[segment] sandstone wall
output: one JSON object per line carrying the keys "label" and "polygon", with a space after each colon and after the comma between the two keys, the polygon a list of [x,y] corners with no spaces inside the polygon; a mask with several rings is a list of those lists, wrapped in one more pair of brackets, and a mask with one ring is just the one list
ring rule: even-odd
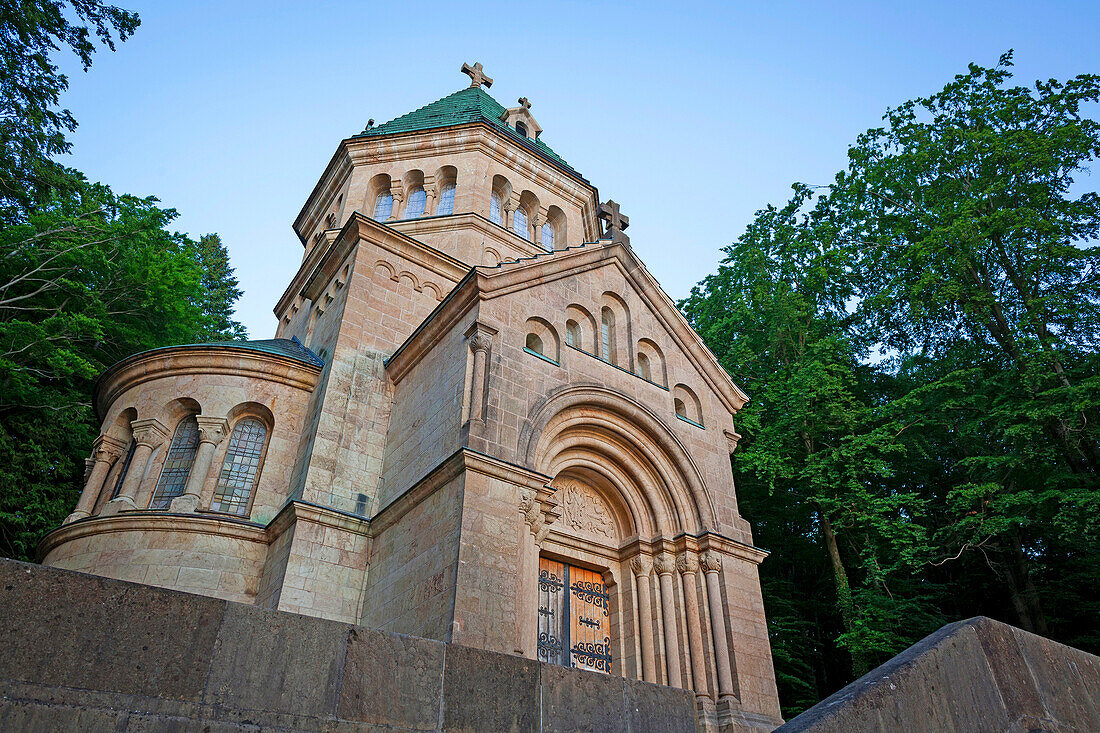
{"label": "sandstone wall", "polygon": [[615,677],[540,664],[526,659],[197,596],[2,559],[0,573],[0,729],[35,732],[63,730],[168,731],[202,730],[217,733],[236,731],[548,731],[609,730],[686,733],[696,730],[691,693]]}

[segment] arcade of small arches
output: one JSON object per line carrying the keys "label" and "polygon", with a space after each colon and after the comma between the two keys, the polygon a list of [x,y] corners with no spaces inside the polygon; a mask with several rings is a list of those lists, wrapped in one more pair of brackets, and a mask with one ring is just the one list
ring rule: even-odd
{"label": "arcade of small arches", "polygon": [[[442,166],[434,175],[426,175],[422,170],[412,169],[400,177],[382,173],[371,178],[365,203],[371,217],[380,222],[417,219],[426,216],[453,215],[458,177],[457,167]],[[506,177],[498,174],[493,177],[491,187],[484,200],[490,222],[530,242],[535,242],[547,251],[552,251],[566,241],[566,215],[558,205],[543,206],[535,193],[527,189],[516,191]],[[341,197],[326,223],[329,228],[336,227],[343,202]]]}
{"label": "arcade of small arches", "polygon": [[[631,349],[631,329],[627,304],[617,295],[606,291],[601,298],[598,321],[586,307],[575,303],[568,306],[565,312],[565,345],[633,374],[665,390],[669,389],[666,361],[661,349],[655,341],[644,337],[638,338]],[[541,317],[530,317],[527,322],[524,350],[556,364],[560,364],[560,342],[557,330],[553,324]],[[704,428],[701,404],[694,391],[688,385],[677,383],[671,389],[675,416],[699,428]]]}
{"label": "arcade of small arches", "polygon": [[[731,591],[723,576],[723,562],[732,552],[715,534],[715,511],[701,475],[682,443],[643,405],[605,387],[566,387],[549,397],[527,422],[520,439],[520,454],[536,471],[552,477],[553,498],[540,504],[537,494],[529,491],[521,497],[520,511],[532,530],[521,551],[522,592],[529,601],[519,607],[528,620],[524,630],[541,660],[629,676],[693,690],[698,698],[718,702],[738,699],[735,656],[727,622]],[[570,573],[581,581],[571,584]]]}
{"label": "arcade of small arches", "polygon": [[[146,509],[152,511],[188,512],[201,511],[244,518],[249,517],[275,419],[268,408],[256,402],[239,403],[222,416],[204,415],[198,402],[190,398],[178,398],[168,404],[154,416],[140,417],[133,406],[122,410],[109,429],[98,437],[88,464],[85,487],[75,511],[66,520],[65,524],[94,514],[110,515],[122,510]],[[154,471],[159,455],[164,455],[158,472]],[[219,467],[213,481],[208,481],[215,466]]]}

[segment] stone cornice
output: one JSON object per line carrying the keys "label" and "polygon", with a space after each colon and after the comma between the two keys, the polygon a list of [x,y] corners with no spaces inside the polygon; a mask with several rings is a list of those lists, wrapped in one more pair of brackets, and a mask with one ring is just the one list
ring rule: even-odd
{"label": "stone cornice", "polygon": [[300,500],[289,500],[266,527],[267,541],[272,542],[299,520],[307,521],[325,527],[330,527],[365,536],[370,536],[370,522],[368,518],[340,511],[314,503]]}
{"label": "stone cornice", "polygon": [[294,388],[310,391],[316,386],[322,367],[292,358],[235,345],[227,344],[207,344],[167,347],[140,353],[118,362],[101,375],[94,386],[94,401],[98,417],[102,418],[111,404],[126,390],[154,379],[195,374],[224,374],[287,385]]}
{"label": "stone cornice", "polygon": [[124,512],[119,514],[89,517],[66,524],[48,533],[40,542],[37,548],[37,555],[40,560],[59,545],[84,537],[116,532],[150,532],[167,531],[210,535],[261,543],[268,543],[267,531],[262,525],[237,519],[217,515],[187,514],[175,514],[167,512]]}
{"label": "stone cornice", "polygon": [[320,220],[322,213],[327,207],[321,208],[315,205],[319,202],[326,202],[335,195],[353,170],[352,160],[345,147],[341,145],[337,149],[291,226],[305,247],[308,243],[302,233],[312,231]]}

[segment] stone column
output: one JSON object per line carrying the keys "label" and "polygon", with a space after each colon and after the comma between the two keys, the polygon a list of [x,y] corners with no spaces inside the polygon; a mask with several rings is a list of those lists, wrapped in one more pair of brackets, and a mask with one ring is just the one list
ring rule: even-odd
{"label": "stone column", "polygon": [[518,206],[519,202],[515,195],[506,200],[502,205],[504,217],[504,227],[510,231],[513,231],[513,213]]}
{"label": "stone column", "polygon": [[199,432],[199,445],[182,494],[171,501],[169,508],[170,512],[193,513],[200,506],[208,504],[208,498],[203,496],[203,488],[209,473],[217,445],[222,441],[228,430],[228,422],[224,417],[196,416]]}
{"label": "stone column", "polygon": [[62,523],[67,524],[90,515],[101,492],[105,481],[112,466],[123,453],[122,443],[102,434],[93,444],[92,459],[93,464],[75,510]]}
{"label": "stone column", "polygon": [[667,665],[668,685],[674,687],[682,687],[682,682],[680,664],[680,652],[678,642],[678,623],[674,600],[674,591],[673,574],[675,570],[675,562],[673,556],[668,553],[662,553],[655,558],[654,567],[659,577],[659,581],[664,622],[664,641]]}
{"label": "stone column", "polygon": [[659,683],[656,674],[651,597],[650,575],[652,568],[652,561],[647,555],[637,555],[630,563],[635,576],[638,588],[638,609],[642,672],[643,681]]}
{"label": "stone column", "polygon": [[424,216],[430,216],[435,214],[437,199],[440,187],[436,185],[435,177],[427,174],[424,178],[423,185],[426,195],[426,200]]}
{"label": "stone column", "polygon": [[401,210],[401,205],[403,197],[403,190],[399,181],[392,181],[390,191],[393,202],[390,216],[388,221],[396,220],[400,218]]}
{"label": "stone column", "polygon": [[540,213],[537,211],[530,216],[528,223],[531,233],[532,231],[531,242],[541,247],[541,241],[540,230],[543,219]]}
{"label": "stone column", "polygon": [[548,533],[553,517],[547,518],[544,506],[535,489],[521,489],[519,509],[524,523],[520,531],[516,609],[516,630],[515,653],[531,659],[537,659],[538,615],[538,561],[540,548]]}
{"label": "stone column", "polygon": [[471,379],[470,408],[469,415],[470,419],[479,420],[484,419],[484,413],[486,392],[488,356],[494,331],[476,323],[467,332],[469,347],[473,353],[473,363]]}
{"label": "stone column", "polygon": [[115,514],[122,510],[138,508],[135,503],[135,497],[147,467],[148,461],[154,449],[165,441],[169,434],[168,429],[154,417],[133,421],[131,425],[135,447],[129,468],[117,497],[105,505],[101,515]]}
{"label": "stone column", "polygon": [[707,596],[714,641],[719,693],[719,700],[736,699],[733,683],[732,669],[724,623],[725,615],[721,600],[720,587],[721,556],[713,551],[706,551],[700,558],[706,581]]}
{"label": "stone column", "polygon": [[677,568],[683,577],[685,600],[685,611],[688,628],[688,637],[694,690],[697,698],[709,697],[709,688],[705,666],[703,630],[698,602],[698,558],[693,552],[683,552],[676,559]]}

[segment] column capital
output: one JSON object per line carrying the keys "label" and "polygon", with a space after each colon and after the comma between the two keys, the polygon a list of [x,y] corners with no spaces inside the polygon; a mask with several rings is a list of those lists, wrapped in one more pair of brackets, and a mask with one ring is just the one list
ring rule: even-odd
{"label": "column capital", "polygon": [[681,574],[689,574],[697,572],[699,567],[699,559],[693,552],[681,552],[676,559],[676,567]]}
{"label": "column capital", "polygon": [[122,454],[127,446],[121,441],[105,434],[102,434],[96,438],[92,446],[92,461],[97,462],[102,461],[112,465]]}
{"label": "column capital", "polygon": [[707,550],[700,557],[700,563],[705,573],[717,573],[721,571],[722,565],[722,560],[719,554],[712,550]]}
{"label": "column capital", "polygon": [[673,575],[675,568],[675,557],[670,553],[662,552],[655,558],[654,567],[657,573],[662,576],[667,575]]}
{"label": "column capital", "polygon": [[523,489],[520,493],[520,511],[534,538],[536,545],[541,545],[550,531],[550,526],[560,515],[556,502],[551,494],[543,496],[544,492],[531,489]]}
{"label": "column capital", "polygon": [[468,340],[470,349],[475,352],[484,351],[488,351],[492,342],[492,338],[498,331],[480,322],[474,322],[466,332],[466,336]]}
{"label": "column capital", "polygon": [[160,421],[155,418],[146,418],[132,421],[131,426],[135,442],[139,445],[145,445],[151,449],[155,448],[164,442],[169,437],[169,430]]}
{"label": "column capital", "polygon": [[198,415],[196,419],[198,425],[200,438],[200,443],[209,443],[216,446],[222,441],[228,432],[228,423],[227,418]]}
{"label": "column capital", "polygon": [[631,561],[631,568],[634,574],[639,577],[648,577],[653,569],[653,561],[650,557],[643,555],[636,555]]}

